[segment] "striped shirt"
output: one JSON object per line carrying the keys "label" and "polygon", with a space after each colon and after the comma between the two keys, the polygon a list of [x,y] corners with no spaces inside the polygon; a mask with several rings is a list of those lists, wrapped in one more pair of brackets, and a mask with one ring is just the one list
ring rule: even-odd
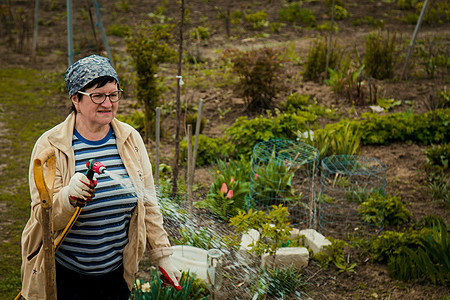
{"label": "striped shirt", "polygon": [[112,127],[106,137],[98,141],[90,141],[84,138],[74,129],[72,145],[75,153],[75,172],[87,173],[86,162],[91,159],[95,159],[105,165],[108,174],[95,175],[97,180],[96,192],[92,202],[87,202],[76,222],[64,240],[55,256],[57,261],[64,266],[80,273],[94,275],[107,274],[122,264],[123,250],[128,241],[128,226],[131,218],[132,210],[136,207],[137,199],[133,186],[127,172],[119,155]]}

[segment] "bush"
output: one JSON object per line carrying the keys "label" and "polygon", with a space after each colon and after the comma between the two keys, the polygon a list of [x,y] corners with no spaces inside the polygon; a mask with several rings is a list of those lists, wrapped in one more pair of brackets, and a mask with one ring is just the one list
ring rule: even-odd
{"label": "bush", "polygon": [[210,36],[209,28],[201,26],[197,26],[196,28],[192,29],[192,31],[190,33],[190,38],[194,40],[207,40]]}
{"label": "bush", "polygon": [[[196,131],[197,122],[198,114],[196,113],[194,114],[187,114],[186,117],[186,128],[188,124],[192,126],[192,134],[194,135]],[[202,133],[207,121],[206,119],[202,117],[200,121],[200,124],[199,133]]]}
{"label": "bush", "polygon": [[388,269],[391,276],[397,279],[408,281],[415,279],[429,279],[435,284],[439,283],[446,285],[450,279],[450,239],[446,227],[437,224],[433,226],[432,231],[427,234],[421,235],[418,247],[411,247],[405,246],[400,249],[399,254],[391,257],[388,265]]}
{"label": "bush", "polygon": [[367,200],[360,205],[359,210],[363,221],[370,224],[374,224],[379,227],[385,226],[392,225],[401,225],[408,222],[412,215],[410,211],[404,207],[399,196],[383,195],[379,193],[373,193],[369,195]]}
{"label": "bush", "polygon": [[265,48],[258,49],[245,52],[236,49],[226,50],[223,57],[231,60],[233,64],[233,72],[238,76],[239,80],[236,85],[237,92],[243,97],[246,104],[246,110],[250,113],[261,112],[275,108],[274,100],[278,93],[285,89],[283,82],[283,73],[282,64],[284,60],[279,51],[274,49],[265,47]]}
{"label": "bush", "polygon": [[144,112],[139,110],[135,110],[132,115],[125,115],[117,114],[116,118],[120,121],[124,122],[130,125],[135,129],[142,134],[144,130],[145,126],[144,123],[145,117]]}
{"label": "bush", "polygon": [[252,14],[248,14],[245,16],[245,20],[251,25],[252,29],[257,30],[259,30],[263,28],[263,27],[267,27],[269,25],[269,21],[267,20],[268,16],[268,14],[267,13],[263,11],[260,11]]}
{"label": "bush", "polygon": [[[232,151],[233,146],[226,143],[226,138],[220,138],[214,139],[200,134],[198,141],[196,161],[196,166],[200,166],[209,165],[214,162],[218,159],[223,159],[227,158]],[[186,140],[183,140],[180,145],[181,155],[181,161],[186,160],[187,158],[187,144]],[[192,137],[192,145],[194,145],[195,137]]]}
{"label": "bush", "polygon": [[446,169],[448,169],[450,158],[450,143],[445,143],[447,144],[433,145],[425,150],[427,163],[428,165],[441,167],[445,170]]}
{"label": "bush", "polygon": [[376,34],[369,34],[366,39],[366,53],[364,59],[364,63],[366,67],[367,74],[379,80],[392,78],[393,74],[394,65],[395,43],[395,35],[393,35],[391,39],[388,34],[386,37],[382,37],[380,31]]}
{"label": "bush", "polygon": [[335,9],[334,16],[336,20],[342,20],[346,19],[350,17],[350,13],[344,8],[342,6],[336,5],[335,4]]}
{"label": "bush", "polygon": [[[310,48],[308,56],[302,74],[305,80],[318,80],[322,78],[325,71],[326,65],[326,61],[328,48],[326,40],[321,41],[317,39]],[[328,66],[333,69],[336,68],[340,58],[338,47],[334,44],[330,51]]]}
{"label": "bush", "polygon": [[251,119],[242,116],[237,119],[234,124],[226,129],[226,133],[228,137],[228,142],[234,147],[231,157],[237,157],[240,155],[251,156],[253,148],[259,142],[277,138],[286,139],[295,139],[297,130],[306,131],[308,123],[312,123],[316,120],[317,116],[308,112],[299,112],[299,114],[277,114],[277,116],[270,115],[266,118],[262,116]]}
{"label": "bush", "polygon": [[283,8],[279,9],[279,16],[281,21],[288,22],[296,25],[298,21],[308,26],[314,26],[316,23],[316,19],[313,12],[308,9],[301,9],[301,2],[295,2],[289,4]]}

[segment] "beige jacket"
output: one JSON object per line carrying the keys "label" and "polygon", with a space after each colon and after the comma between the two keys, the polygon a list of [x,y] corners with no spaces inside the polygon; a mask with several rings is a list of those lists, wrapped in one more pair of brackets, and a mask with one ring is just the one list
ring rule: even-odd
{"label": "beige jacket", "polygon": [[[29,173],[29,180],[31,199],[31,215],[24,229],[22,237],[22,296],[29,300],[38,299],[45,299],[43,262],[44,254],[42,250],[42,243],[43,233],[41,225],[41,211],[39,195],[33,179],[33,161],[38,154],[49,146],[55,148],[56,168],[56,176],[54,184],[52,212],[53,216],[54,236],[56,240],[76,210],[69,202],[68,191],[68,184],[75,171],[75,165],[74,152],[72,146],[72,138],[75,121],[75,114],[71,113],[65,121],[46,132],[38,139],[32,152]],[[151,260],[155,261],[161,258],[172,254],[167,234],[163,227],[163,218],[157,202],[151,166],[145,146],[139,133],[130,126],[113,118],[111,124],[116,136],[118,150],[127,171],[135,186],[141,187],[146,193],[138,193],[138,205],[134,210],[130,221],[128,233],[129,241],[123,253],[124,277],[131,291],[139,263],[143,256],[146,245]]]}

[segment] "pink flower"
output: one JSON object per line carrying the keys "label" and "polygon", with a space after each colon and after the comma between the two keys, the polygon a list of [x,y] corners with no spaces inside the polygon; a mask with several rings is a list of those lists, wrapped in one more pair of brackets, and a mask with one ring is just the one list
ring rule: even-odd
{"label": "pink flower", "polygon": [[259,174],[255,174],[254,178],[255,176],[255,181],[257,179],[258,175]]}
{"label": "pink flower", "polygon": [[223,183],[223,184],[220,190],[221,193],[226,194],[228,190],[226,183]]}
{"label": "pink flower", "polygon": [[231,178],[230,183],[235,183],[235,182],[234,178]]}
{"label": "pink flower", "polygon": [[233,190],[229,190],[226,196],[226,198],[227,198],[231,199],[233,196]]}

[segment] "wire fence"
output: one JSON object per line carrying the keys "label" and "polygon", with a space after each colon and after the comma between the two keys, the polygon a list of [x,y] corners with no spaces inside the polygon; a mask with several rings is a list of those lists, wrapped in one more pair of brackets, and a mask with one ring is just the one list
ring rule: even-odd
{"label": "wire fence", "polygon": [[317,208],[320,232],[325,235],[329,235],[335,238],[342,238],[350,234],[383,230],[384,224],[384,201],[381,205],[380,211],[381,217],[380,222],[372,223],[364,223],[360,213],[361,204],[365,202],[374,193],[385,194],[386,182],[386,165],[382,162],[374,158],[369,157],[345,155],[335,155],[323,159],[321,163],[321,170],[320,183],[321,193],[317,203]]}
{"label": "wire fence", "polygon": [[318,188],[318,163],[319,151],[313,147],[300,141],[275,139],[258,143],[253,149],[249,195],[248,199],[250,207],[261,209],[269,208],[273,205],[277,206],[281,204],[289,209],[292,224],[301,227],[311,228],[316,224],[315,211],[315,206],[316,192]]}

